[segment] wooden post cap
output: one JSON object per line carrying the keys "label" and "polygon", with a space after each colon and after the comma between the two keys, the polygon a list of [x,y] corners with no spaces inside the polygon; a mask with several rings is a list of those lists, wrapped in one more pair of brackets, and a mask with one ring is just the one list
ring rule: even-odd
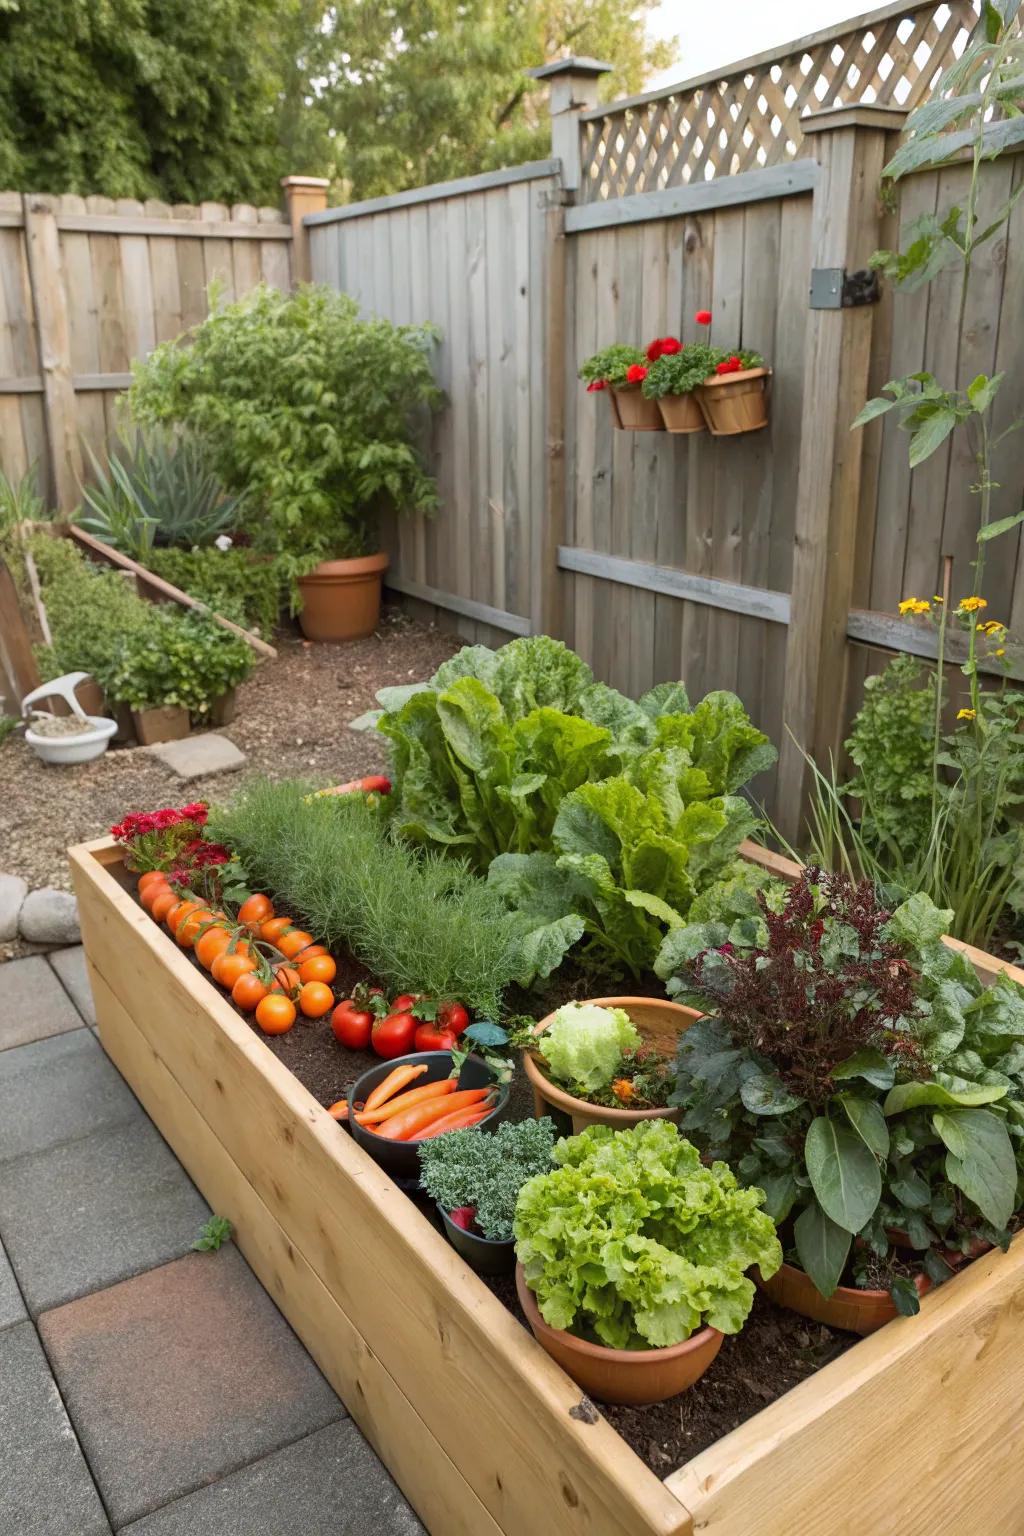
{"label": "wooden post cap", "polygon": [[825,131],[853,127],[882,129],[893,132],[900,131],[909,113],[905,108],[865,103],[857,103],[848,105],[839,105],[811,113],[800,119],[800,130],[805,136]]}
{"label": "wooden post cap", "polygon": [[298,175],[286,175],[280,179],[280,186],[287,188],[305,188],[312,189],[327,188],[331,185],[329,179],[317,177]]}
{"label": "wooden post cap", "polygon": [[594,78],[613,71],[614,65],[584,56],[558,59],[549,62],[544,65],[528,69],[526,73],[532,78],[542,80],[571,74]]}

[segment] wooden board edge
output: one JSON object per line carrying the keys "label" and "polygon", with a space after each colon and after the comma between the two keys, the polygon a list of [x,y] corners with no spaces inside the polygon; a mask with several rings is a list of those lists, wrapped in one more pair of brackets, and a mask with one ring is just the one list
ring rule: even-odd
{"label": "wooden board edge", "polygon": [[102,1046],[214,1211],[231,1220],[235,1244],[349,1410],[354,1421],[389,1470],[428,1528],[453,1536],[502,1536],[499,1528],[397,1385],[225,1150],[216,1135],[169,1073],[94,966],[89,968]]}

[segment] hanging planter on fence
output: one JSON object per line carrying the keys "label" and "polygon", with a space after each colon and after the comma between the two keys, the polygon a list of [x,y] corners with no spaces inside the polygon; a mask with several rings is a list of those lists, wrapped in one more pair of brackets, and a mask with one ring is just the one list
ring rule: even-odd
{"label": "hanging planter on fence", "polygon": [[767,383],[772,371],[760,366],[713,374],[696,391],[698,404],[710,432],[715,436],[732,435],[758,430],[767,426]]}
{"label": "hanging planter on fence", "polygon": [[697,399],[694,393],[662,396],[656,401],[666,430],[674,434],[684,434],[705,431],[705,420]]}
{"label": "hanging planter on fence", "polygon": [[664,425],[657,401],[645,397],[641,391],[639,384],[616,387],[612,392],[620,428],[631,431],[664,431]]}

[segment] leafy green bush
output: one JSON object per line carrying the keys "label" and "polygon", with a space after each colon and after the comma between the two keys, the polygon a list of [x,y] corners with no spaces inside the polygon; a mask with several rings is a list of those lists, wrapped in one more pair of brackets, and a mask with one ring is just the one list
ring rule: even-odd
{"label": "leafy green bush", "polygon": [[282,576],[278,563],[271,558],[260,558],[243,548],[220,549],[213,546],[194,549],[154,549],[146,558],[146,568],[204,603],[222,616],[269,637],[276,627],[283,601]]}
{"label": "leafy green bush", "polygon": [[277,554],[290,578],[311,570],[321,559],[362,554],[378,548],[377,513],[385,507],[430,511],[436,503],[436,487],[414,445],[414,417],[440,401],[427,356],[432,333],[427,327],[395,326],[385,319],[362,319],[355,299],[322,287],[307,286],[290,295],[261,285],[240,301],[219,308],[186,336],[162,344],[136,368],[128,403],[139,424],[177,424],[197,439],[227,487],[250,495],[253,514],[247,524],[257,549]]}
{"label": "leafy green bush", "polygon": [[622,344],[612,344],[583,361],[578,372],[580,378],[589,384],[605,383],[615,386],[623,386],[627,381],[627,372],[631,366],[644,365],[646,361],[645,353],[638,347]]}
{"label": "leafy green bush", "polygon": [[662,1348],[682,1343],[705,1324],[733,1334],[741,1329],[754,1299],[754,1286],[746,1272],[756,1264],[767,1278],[779,1268],[783,1254],[759,1189],[740,1189],[731,1170],[721,1162],[705,1168],[695,1147],[664,1120],[648,1120],[621,1132],[599,1124],[556,1144],[553,1154],[557,1169],[536,1175],[521,1189],[514,1220],[517,1253],[546,1323],[613,1348]]}
{"label": "leafy green bush", "polygon": [[859,772],[845,788],[845,794],[862,802],[861,830],[865,838],[879,849],[892,843],[904,857],[926,842],[932,819],[932,763],[934,736],[936,674],[925,671],[918,659],[905,655],[894,658],[882,673],[866,679],[864,701],[853,722],[846,749]]}
{"label": "leafy green bush", "polygon": [[726,1158],[746,1184],[765,1190],[769,1215],[785,1229],[796,1259],[823,1295],[831,1295],[849,1265],[854,1283],[876,1287],[884,1276],[900,1311],[916,1312],[919,1298],[902,1262],[893,1269],[893,1231],[905,1234],[916,1263],[936,1282],[949,1277],[948,1250],[969,1252],[975,1239],[1007,1244],[1012,1217],[1024,1204],[1024,990],[1003,975],[985,987],[964,955],[941,942],[951,916],[918,893],[889,915],[866,884],[809,869],[778,905],[762,894],[760,922],[710,922],[678,929],[666,938],[656,966],[671,995],[706,1015],[680,1037],[674,1102],[684,1105],[682,1125],[707,1155]]}
{"label": "leafy green bush", "polygon": [[207,545],[236,526],[242,511],[242,498],[227,496],[196,443],[159,432],[137,434],[133,443],[112,445],[105,470],[89,449],[94,479],[83,487],[84,504],[89,510],[80,514],[77,522],[85,531],[147,566],[154,546],[190,548]]}
{"label": "leafy green bush", "polygon": [[689,394],[714,371],[715,366],[725,355],[721,350],[699,343],[690,343],[675,353],[663,353],[650,363],[642,387],[643,394],[649,398]]}
{"label": "leafy green bush", "polygon": [[254,663],[253,651],[242,638],[201,614],[183,610],[172,604],[149,605],[146,626],[120,637],[103,683],[107,696],[138,711],[161,706],[180,706],[199,716],[207,716],[216,699],[246,678]]}
{"label": "leafy green bush", "polygon": [[508,1241],[513,1235],[513,1221],[519,1191],[528,1179],[551,1168],[554,1127],[551,1119],[546,1118],[503,1123],[492,1133],[473,1128],[442,1135],[422,1143],[419,1149],[421,1186],[448,1213],[460,1208],[473,1207],[476,1225],[488,1240]]}
{"label": "leafy green bush", "polygon": [[37,659],[44,681],[76,669],[90,673],[112,700],[115,696],[110,690],[113,669],[122,643],[142,643],[155,610],[136,595],[134,585],[116,571],[94,565],[69,540],[39,534],[32,537],[29,544],[37,569],[52,636],[52,646],[37,648]]}
{"label": "leafy green bush", "polygon": [[503,991],[513,979],[528,979],[519,925],[509,917],[501,897],[457,860],[417,852],[393,838],[383,818],[358,796],[308,797],[309,785],[253,783],[227,808],[211,810],[208,836],[234,850],[253,888],[268,892],[283,910],[302,920],[324,945],[343,944],[394,992],[413,990],[432,997],[458,999],[484,1017],[497,1018]]}

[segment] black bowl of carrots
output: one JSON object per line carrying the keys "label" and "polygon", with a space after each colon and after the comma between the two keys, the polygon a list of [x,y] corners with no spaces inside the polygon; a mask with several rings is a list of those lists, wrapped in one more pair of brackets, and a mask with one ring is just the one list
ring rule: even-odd
{"label": "black bowl of carrots", "polygon": [[499,1084],[487,1064],[477,1056],[469,1056],[455,1077],[451,1053],[442,1050],[414,1053],[381,1063],[362,1075],[349,1090],[347,1124],[358,1143],[395,1179],[417,1179],[419,1170],[418,1146],[426,1139],[450,1130],[476,1125],[485,1130],[495,1128],[509,1113],[510,1084]]}

